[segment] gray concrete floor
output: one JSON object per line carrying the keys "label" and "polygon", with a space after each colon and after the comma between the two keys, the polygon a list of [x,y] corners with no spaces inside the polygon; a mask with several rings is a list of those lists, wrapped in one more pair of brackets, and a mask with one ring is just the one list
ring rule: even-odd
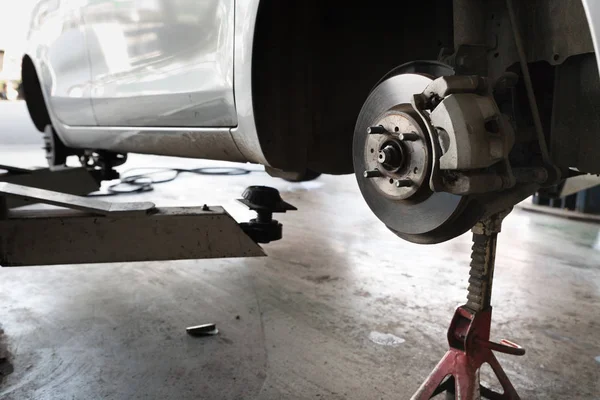
{"label": "gray concrete floor", "polygon": [[[250,183],[275,186],[299,211],[282,215],[285,239],[265,246],[268,258],[17,268],[0,268],[0,321],[14,370],[0,386],[0,399],[408,399],[446,351],[445,333],[455,307],[465,301],[470,248],[470,234],[436,246],[413,245],[397,238],[373,216],[360,196],[353,177],[323,177],[311,183],[291,184],[258,172],[247,176],[215,177],[185,175],[144,195],[116,197],[114,201],[148,199],[162,206],[176,205],[221,204],[240,221],[253,216],[234,200]],[[600,399],[600,226],[516,210],[506,219],[499,241],[494,297],[493,338],[510,338],[528,349],[524,357],[498,356],[523,399]],[[0,146],[0,162],[24,166],[43,165],[43,154],[35,147]],[[205,161],[133,155],[125,167],[144,166],[196,167],[216,164]],[[193,338],[186,335],[185,326],[214,321],[222,332],[216,337]]]}

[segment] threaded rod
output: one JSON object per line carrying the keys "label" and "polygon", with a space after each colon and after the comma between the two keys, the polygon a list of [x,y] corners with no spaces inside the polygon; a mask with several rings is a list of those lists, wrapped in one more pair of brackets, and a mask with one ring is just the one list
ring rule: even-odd
{"label": "threaded rod", "polygon": [[466,307],[475,312],[487,309],[491,304],[491,297],[497,238],[497,233],[483,234],[474,233],[470,268],[471,266]]}

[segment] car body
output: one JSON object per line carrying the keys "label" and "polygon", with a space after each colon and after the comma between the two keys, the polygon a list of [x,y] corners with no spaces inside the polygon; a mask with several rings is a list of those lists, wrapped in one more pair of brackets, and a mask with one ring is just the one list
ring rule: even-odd
{"label": "car body", "polygon": [[[35,6],[31,21],[27,56],[32,62],[39,79],[50,118],[59,136],[68,146],[98,149],[256,162],[269,165],[270,161],[262,148],[256,120],[253,92],[253,66],[257,65],[254,42],[256,37],[259,12],[276,13],[278,6],[269,1],[201,0],[162,1],[158,0],[39,0]],[[600,6],[591,0],[583,0],[596,49],[600,39]]]}
{"label": "car body", "polygon": [[[356,120],[369,93],[396,66],[420,60],[442,59],[459,74],[477,74],[497,83],[526,59],[538,101],[544,127],[556,169],[600,173],[600,162],[590,149],[600,149],[600,117],[595,108],[600,106],[600,78],[595,54],[600,46],[600,4],[594,0],[533,0],[529,3],[498,0],[424,0],[408,7],[400,1],[378,0],[360,5],[338,0],[320,1],[232,0],[38,0],[32,14],[23,69],[25,95],[32,119],[41,132],[50,124],[66,148],[144,153],[264,164],[273,175],[310,170],[320,173],[344,174],[353,172],[353,137]],[[509,113],[518,131],[529,132],[533,126],[525,110],[527,79],[514,92],[525,100],[515,101]],[[536,152],[525,149],[519,159],[526,167]],[[514,34],[520,30],[524,39],[520,46]],[[516,8],[516,17],[509,14],[507,3]]]}

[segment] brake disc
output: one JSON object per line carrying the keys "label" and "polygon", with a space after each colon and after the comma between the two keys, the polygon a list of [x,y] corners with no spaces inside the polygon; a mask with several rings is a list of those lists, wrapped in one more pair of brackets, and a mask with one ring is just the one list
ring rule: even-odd
{"label": "brake disc", "polygon": [[465,232],[476,222],[481,213],[481,208],[467,197],[441,192],[434,192],[428,187],[433,164],[432,139],[425,123],[411,105],[413,95],[420,93],[434,80],[428,75],[416,73],[400,73],[386,78],[374,88],[361,109],[354,132],[353,151],[354,168],[360,190],[370,208],[384,224],[402,238],[417,243],[436,243],[448,240]]}

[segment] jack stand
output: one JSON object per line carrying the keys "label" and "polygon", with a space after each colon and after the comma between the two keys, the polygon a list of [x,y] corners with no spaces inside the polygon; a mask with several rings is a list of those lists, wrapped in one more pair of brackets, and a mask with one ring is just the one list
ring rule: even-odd
{"label": "jack stand", "polygon": [[[492,351],[515,355],[525,355],[525,350],[516,344],[506,340],[496,343],[489,340],[492,314],[491,297],[497,238],[503,218],[511,211],[508,210],[478,222],[473,229],[473,246],[467,303],[456,310],[448,331],[448,340],[450,348],[427,379],[410,400],[428,400],[446,391],[448,398],[463,400],[473,400],[483,398],[494,400],[520,400],[518,394]],[[505,391],[500,394],[479,384],[479,370],[484,363],[488,363]]]}

